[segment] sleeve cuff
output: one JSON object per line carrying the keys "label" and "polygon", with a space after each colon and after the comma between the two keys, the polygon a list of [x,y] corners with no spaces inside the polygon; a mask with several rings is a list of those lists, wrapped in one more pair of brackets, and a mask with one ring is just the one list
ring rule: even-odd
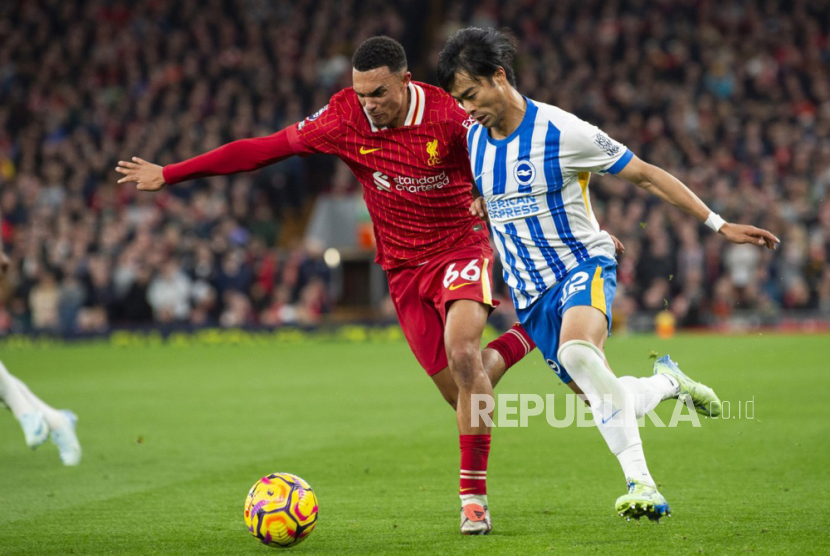
{"label": "sleeve cuff", "polygon": [[172,185],[178,182],[174,174],[173,167],[172,169],[173,164],[163,166],[162,172],[164,181],[167,185]]}
{"label": "sleeve cuff", "polygon": [[304,151],[306,151],[302,142],[299,135],[298,124],[290,125],[286,130],[286,137],[289,145],[292,150],[297,154],[305,154]]}
{"label": "sleeve cuff", "polygon": [[633,152],[628,149],[627,148],[623,155],[610,167],[605,170],[605,173],[616,174],[620,172],[628,163],[633,157]]}

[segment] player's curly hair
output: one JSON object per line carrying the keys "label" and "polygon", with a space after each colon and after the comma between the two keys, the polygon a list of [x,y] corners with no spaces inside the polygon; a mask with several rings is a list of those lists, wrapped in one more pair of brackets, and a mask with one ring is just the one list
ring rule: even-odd
{"label": "player's curly hair", "polygon": [[403,46],[397,41],[387,36],[377,36],[368,39],[361,44],[355,52],[352,59],[352,65],[355,70],[363,72],[386,66],[392,74],[407,69],[407,60]]}
{"label": "player's curly hair", "polygon": [[509,30],[484,29],[472,27],[456,31],[449,39],[439,55],[437,70],[438,83],[445,91],[450,91],[457,73],[462,72],[473,78],[488,78],[492,84],[492,77],[499,67],[503,68],[510,84],[516,87],[515,74],[512,66],[516,52],[517,41]]}

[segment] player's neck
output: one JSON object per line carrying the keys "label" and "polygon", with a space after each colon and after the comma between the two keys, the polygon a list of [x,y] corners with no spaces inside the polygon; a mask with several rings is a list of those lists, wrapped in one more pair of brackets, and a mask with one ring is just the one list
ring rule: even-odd
{"label": "player's neck", "polygon": [[396,128],[397,127],[401,127],[405,124],[407,116],[409,112],[411,103],[412,101],[411,90],[408,86],[406,91],[407,99],[405,103],[403,103],[402,107],[394,122],[390,127]]}
{"label": "player's neck", "polygon": [[504,115],[500,122],[489,130],[492,138],[497,140],[504,139],[511,135],[522,123],[527,107],[524,97],[515,89],[510,87],[508,94],[507,103]]}

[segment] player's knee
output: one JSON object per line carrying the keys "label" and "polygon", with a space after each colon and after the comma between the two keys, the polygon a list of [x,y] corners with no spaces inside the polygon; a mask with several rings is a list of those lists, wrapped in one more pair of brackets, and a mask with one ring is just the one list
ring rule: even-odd
{"label": "player's knee", "polygon": [[557,355],[560,362],[566,370],[572,371],[577,371],[591,367],[590,363],[598,357],[602,360],[601,353],[598,348],[587,342],[579,340],[573,340],[565,343],[559,349]]}
{"label": "player's knee", "polygon": [[458,384],[463,387],[475,381],[476,377],[476,370],[484,372],[482,366],[475,364],[476,358],[480,358],[480,347],[470,342],[461,342],[447,347],[447,354],[449,363],[453,376]]}
{"label": "player's knee", "polygon": [[447,347],[447,354],[451,369],[453,364],[457,367],[472,367],[476,358],[480,358],[480,348],[471,342],[459,342]]}

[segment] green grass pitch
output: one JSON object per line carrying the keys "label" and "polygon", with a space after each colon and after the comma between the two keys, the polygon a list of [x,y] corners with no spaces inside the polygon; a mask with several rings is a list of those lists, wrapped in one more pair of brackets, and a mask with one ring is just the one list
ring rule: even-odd
{"label": "green grass pitch", "polygon": [[[730,406],[731,419],[703,420],[699,429],[682,422],[675,428],[642,428],[648,463],[674,513],[660,524],[625,522],[614,514],[613,503],[625,488],[620,470],[596,429],[551,428],[542,417],[531,418],[529,428],[494,428],[488,483],[494,531],[488,538],[458,535],[458,448],[454,416],[401,340],[369,344],[337,341],[256,342],[251,345],[141,345],[117,347],[102,343],[22,347],[0,346],[1,360],[47,402],[77,411],[85,459],[78,468],[63,468],[51,443],[31,452],[11,414],[0,414],[0,555],[249,555],[274,553],[249,535],[242,522],[242,505],[249,486],[268,472],[285,471],[303,476],[314,488],[320,503],[319,525],[306,542],[290,550],[298,554],[809,554],[830,554],[830,412],[827,407],[830,365],[830,336],[763,335],[739,336],[682,335],[666,341],[649,336],[612,337],[606,351],[618,375],[651,373],[650,351],[669,352],[689,374],[710,384]],[[565,394],[565,390],[536,351],[505,376],[496,393]],[[667,423],[674,407],[663,403],[656,413]],[[754,415],[748,420],[743,403],[754,400]]]}

